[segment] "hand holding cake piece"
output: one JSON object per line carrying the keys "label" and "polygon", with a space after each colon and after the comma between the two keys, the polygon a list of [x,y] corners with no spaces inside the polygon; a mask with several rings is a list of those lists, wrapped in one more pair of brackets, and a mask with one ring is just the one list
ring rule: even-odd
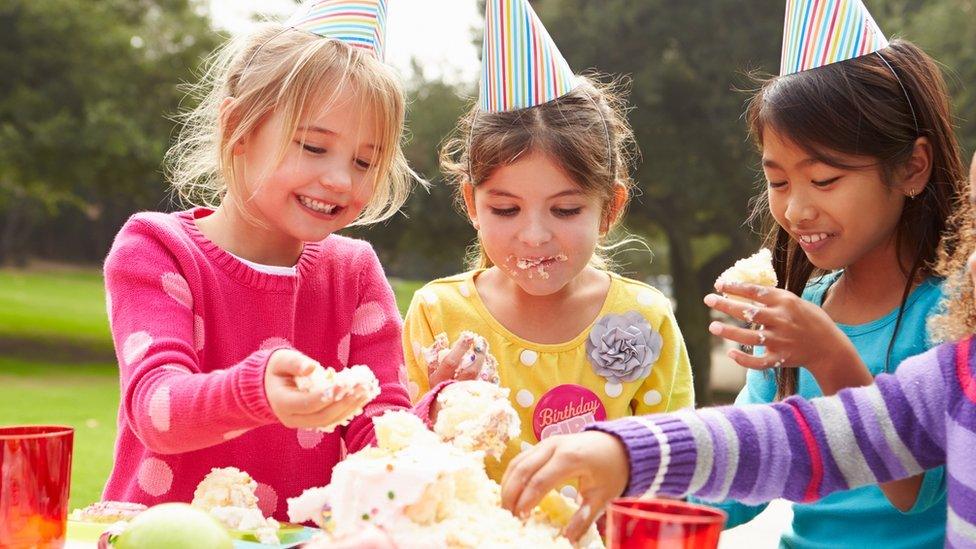
{"label": "hand holding cake piece", "polygon": [[290,349],[278,349],[268,359],[265,376],[265,392],[272,410],[284,426],[292,428],[316,429],[331,433],[336,427],[348,425],[353,418],[363,412],[364,406],[380,393],[378,381],[367,366],[354,366],[343,369],[338,372],[331,368],[324,368],[316,361],[298,351]]}
{"label": "hand holding cake piece", "polygon": [[423,358],[427,364],[429,380],[431,387],[449,379],[462,380],[478,379],[495,384],[499,383],[497,359],[489,352],[488,343],[484,337],[469,331],[462,331],[452,347],[446,333],[438,334],[431,345],[422,349]]}

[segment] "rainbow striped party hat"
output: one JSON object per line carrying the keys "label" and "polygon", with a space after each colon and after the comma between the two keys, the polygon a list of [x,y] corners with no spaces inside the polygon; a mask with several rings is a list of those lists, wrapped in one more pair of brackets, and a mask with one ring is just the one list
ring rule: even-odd
{"label": "rainbow striped party hat", "polygon": [[861,0],[787,0],[780,74],[787,75],[873,53],[888,46],[887,40]]}
{"label": "rainbow striped party hat", "polygon": [[369,50],[380,60],[384,60],[387,0],[308,0],[302,4],[295,14],[285,24],[289,27],[306,31],[325,38],[337,40],[353,46]]}
{"label": "rainbow striped party hat", "polygon": [[480,89],[480,109],[486,112],[501,112],[527,108],[542,104],[562,96],[571,91],[577,84],[576,77],[527,0],[487,0],[486,5],[482,74]]}

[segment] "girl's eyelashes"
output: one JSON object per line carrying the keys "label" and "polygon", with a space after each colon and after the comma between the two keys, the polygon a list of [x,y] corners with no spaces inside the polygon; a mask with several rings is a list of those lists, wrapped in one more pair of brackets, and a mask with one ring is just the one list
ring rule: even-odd
{"label": "girl's eyelashes", "polygon": [[583,207],[576,207],[574,208],[553,208],[552,211],[553,214],[558,217],[571,217],[577,215],[582,211]]}
{"label": "girl's eyelashes", "polygon": [[819,187],[826,187],[839,180],[842,176],[838,176],[823,180],[814,180],[810,181],[816,186]]}
{"label": "girl's eyelashes", "polygon": [[[306,151],[316,155],[320,155],[328,152],[328,149],[311,145],[300,141],[295,141]],[[362,170],[369,170],[372,166],[372,161],[365,159],[355,159],[356,167]]]}
{"label": "girl's eyelashes", "polygon": [[328,151],[327,149],[313,146],[303,142],[295,142],[300,144],[304,150],[313,154],[322,154]]}
{"label": "girl's eyelashes", "polygon": [[518,211],[518,207],[503,208],[489,207],[492,214],[503,217],[510,217],[515,215]]}
{"label": "girl's eyelashes", "polygon": [[[839,180],[843,176],[838,176],[823,180],[811,180],[812,184],[817,187],[822,188],[828,187]],[[789,183],[785,181],[768,181],[767,184],[770,189],[778,189],[785,186]]]}

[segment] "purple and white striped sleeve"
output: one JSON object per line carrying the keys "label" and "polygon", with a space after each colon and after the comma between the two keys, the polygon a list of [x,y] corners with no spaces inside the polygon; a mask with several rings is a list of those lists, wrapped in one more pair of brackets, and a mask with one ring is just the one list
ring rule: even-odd
{"label": "purple and white striped sleeve", "polygon": [[839,490],[911,476],[945,463],[945,380],[939,364],[939,353],[952,353],[951,347],[944,346],[905,361],[894,375],[880,375],[872,386],[844,390],[834,396],[807,400],[795,396],[777,404],[714,408],[643,417],[633,417],[595,424],[588,428],[617,436],[627,448],[631,471],[625,495],[659,494],[678,497],[692,495],[708,500],[719,501],[730,498],[746,503],[758,503],[781,497],[796,501],[812,501]]}

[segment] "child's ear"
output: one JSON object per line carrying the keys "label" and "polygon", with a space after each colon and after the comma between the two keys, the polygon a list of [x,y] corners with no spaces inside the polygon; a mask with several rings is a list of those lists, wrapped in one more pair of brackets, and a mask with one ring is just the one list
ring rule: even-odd
{"label": "child's ear", "polygon": [[613,194],[610,199],[610,203],[605,216],[601,223],[600,230],[601,236],[605,235],[621,216],[628,202],[629,196],[629,192],[626,186],[619,181],[614,184]]}
{"label": "child's ear", "polygon": [[463,181],[461,184],[462,194],[468,216],[473,226],[476,230],[480,230],[477,213],[475,205],[474,190],[474,186],[468,181]]}
{"label": "child's ear", "polygon": [[902,183],[902,192],[909,197],[913,198],[921,194],[925,189],[931,176],[933,163],[933,156],[932,145],[927,137],[919,137],[915,141],[911,155],[905,165],[904,179]]}
{"label": "child's ear", "polygon": [[[235,111],[236,103],[236,98],[232,97],[226,97],[222,102],[220,106],[220,123],[222,126],[222,132],[224,136],[228,136],[232,135],[240,121],[239,116]],[[243,154],[245,139],[242,139],[234,144],[233,154],[238,155]]]}

